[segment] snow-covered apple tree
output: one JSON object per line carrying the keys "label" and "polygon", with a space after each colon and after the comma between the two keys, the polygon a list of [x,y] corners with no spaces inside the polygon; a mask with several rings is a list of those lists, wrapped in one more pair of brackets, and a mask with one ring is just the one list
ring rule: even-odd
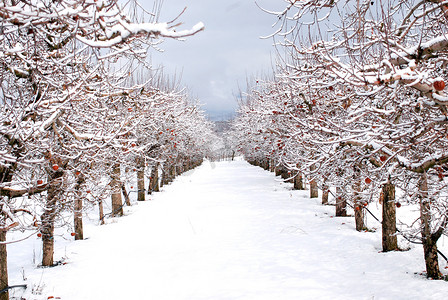
{"label": "snow-covered apple tree", "polygon": [[[354,208],[358,229],[362,229],[362,214],[364,205],[380,197],[383,207],[383,251],[389,251],[397,248],[395,217],[395,207],[402,203],[417,204],[420,208],[419,221],[401,232],[406,238],[423,244],[428,278],[442,278],[438,263],[437,240],[446,232],[448,217],[445,174],[448,160],[447,143],[447,94],[445,90],[448,41],[448,2],[440,0],[428,1],[366,1],[306,0],[302,1],[287,1],[284,11],[271,12],[277,19],[277,29],[273,35],[286,54],[276,71],[276,78],[250,91],[246,101],[240,108],[240,114],[234,126],[240,131],[246,130],[237,136],[248,160],[270,159],[294,172],[307,174],[309,182],[318,181],[325,192],[330,184],[336,187],[336,211],[343,210],[346,202]],[[395,196],[395,187],[401,192]]]}

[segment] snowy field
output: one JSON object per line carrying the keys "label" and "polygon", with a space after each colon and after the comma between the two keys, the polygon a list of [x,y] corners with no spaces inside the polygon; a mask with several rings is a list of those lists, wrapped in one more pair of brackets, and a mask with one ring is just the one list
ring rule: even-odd
{"label": "snowy field", "polygon": [[[105,226],[98,226],[93,213],[85,222],[85,241],[72,241],[69,232],[57,237],[55,259],[65,263],[53,268],[37,268],[41,255],[40,240],[35,236],[23,242],[8,245],[10,285],[27,283],[28,288],[25,292],[19,289],[11,290],[11,298],[76,300],[83,299],[152,299],[330,299],[448,299],[448,282],[428,280],[418,274],[424,271],[423,251],[420,246],[410,245],[411,250],[403,252],[381,253],[381,232],[355,232],[353,218],[333,218],[335,207],[319,205],[320,199],[308,199],[308,191],[293,191],[291,184],[283,183],[271,173],[250,165],[243,161],[212,163],[206,162],[200,167],[181,176],[148,201],[135,204],[126,210],[126,216],[109,220]],[[439,244],[442,251],[448,254],[448,240],[442,238]],[[370,219],[367,226],[380,228],[379,224]],[[441,267],[446,274],[446,263],[441,259]]]}

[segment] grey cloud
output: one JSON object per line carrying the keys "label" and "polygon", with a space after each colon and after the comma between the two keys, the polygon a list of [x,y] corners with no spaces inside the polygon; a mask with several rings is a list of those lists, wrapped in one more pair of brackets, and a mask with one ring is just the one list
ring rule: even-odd
{"label": "grey cloud", "polygon": [[[235,99],[239,87],[246,87],[246,77],[254,74],[267,73],[271,72],[271,53],[274,53],[271,39],[263,40],[259,38],[274,32],[271,26],[275,21],[275,16],[264,13],[251,0],[241,1],[194,0],[188,1],[184,0],[172,1],[165,0],[162,7],[160,21],[166,21],[174,18],[187,6],[185,14],[179,19],[185,23],[181,27],[189,28],[201,20],[205,25],[205,30],[183,42],[166,40],[160,47],[165,50],[163,54],[152,51],[152,61],[154,65],[163,64],[165,74],[182,73],[182,81],[199,100],[206,111],[227,113],[235,110],[237,106]],[[275,0],[258,1],[260,5],[269,9],[281,9],[284,5],[283,1]],[[148,1],[148,8],[152,8],[152,1]]]}

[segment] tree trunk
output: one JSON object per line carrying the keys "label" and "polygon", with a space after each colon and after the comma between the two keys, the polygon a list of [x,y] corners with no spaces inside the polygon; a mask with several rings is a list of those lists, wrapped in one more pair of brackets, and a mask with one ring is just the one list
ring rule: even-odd
{"label": "tree trunk", "polygon": [[112,216],[122,216],[123,214],[122,200],[121,193],[121,184],[120,177],[121,173],[119,164],[115,164],[114,167],[112,174],[112,180],[111,184],[113,191],[111,198],[112,206]]}
{"label": "tree trunk", "polygon": [[355,183],[354,190],[355,194],[354,207],[355,219],[356,229],[357,231],[361,231],[365,229],[364,218],[364,208],[361,201],[362,197],[360,196],[361,192],[361,183],[362,182],[358,181]]}
{"label": "tree trunk", "polygon": [[99,208],[99,217],[100,223],[101,225],[105,224],[104,217],[104,213],[103,200],[99,200],[98,204]]}
{"label": "tree trunk", "polygon": [[83,240],[83,217],[82,219],[83,202],[82,192],[81,190],[82,186],[85,182],[85,177],[81,174],[79,174],[77,179],[77,183],[75,188],[77,197],[74,202],[74,226],[75,240]]}
{"label": "tree trunk", "polygon": [[267,159],[263,159],[262,164],[262,168],[265,170],[269,170],[269,160]]}
{"label": "tree trunk", "polygon": [[159,163],[156,163],[155,167],[154,165],[151,171],[151,175],[149,183],[148,192],[150,194],[153,192],[159,192],[159,174],[158,176]]}
{"label": "tree trunk", "polygon": [[129,195],[124,184],[121,185],[121,190],[123,195],[125,199],[125,202],[128,207],[131,206],[131,203]]}
{"label": "tree trunk", "polygon": [[[6,221],[7,217],[5,211],[4,213],[1,205],[0,208],[0,290],[7,289],[5,293],[0,293],[0,300],[8,300],[9,298],[8,286],[9,286],[8,276],[7,259],[7,245],[1,243],[2,242],[6,242],[6,237],[7,233],[6,228]],[[0,183],[4,183],[13,181],[12,180],[13,173],[17,165],[13,164],[8,167],[0,166]]]}
{"label": "tree trunk", "polygon": [[47,200],[46,204],[45,211],[41,216],[42,225],[41,229],[42,239],[42,266],[47,267],[53,266],[54,242],[54,226],[56,210],[56,199],[57,197],[54,192],[49,191],[47,196]]}
{"label": "tree trunk", "polygon": [[173,182],[176,176],[176,167],[174,164],[170,166],[169,171],[169,183]]}
{"label": "tree trunk", "polygon": [[281,177],[285,177],[283,179],[286,181],[284,182],[293,183],[293,180],[295,179],[293,179],[291,174],[293,173],[285,168],[284,171],[284,175]]}
{"label": "tree trunk", "polygon": [[183,163],[180,163],[179,165],[179,162],[176,168],[176,177],[181,175],[182,173],[183,175],[183,170],[184,168]]}
{"label": "tree trunk", "polygon": [[275,167],[275,174],[276,176],[280,176],[282,174],[282,170],[280,166],[276,166],[278,167]]}
{"label": "tree trunk", "polygon": [[[7,257],[7,251],[6,244],[4,244],[0,243],[0,290],[6,289],[9,287],[8,280]],[[6,242],[6,231],[1,228],[0,231],[0,242]],[[8,300],[9,298],[9,293],[7,289],[6,291],[6,292],[0,294],[0,300]]]}
{"label": "tree trunk", "polygon": [[165,183],[165,175],[166,177],[165,170],[163,169],[163,165],[161,170],[162,174],[160,175],[159,188],[162,188]]}
{"label": "tree trunk", "polygon": [[382,242],[383,252],[394,251],[398,249],[396,231],[396,217],[395,194],[395,186],[389,181],[383,185],[382,192],[382,198],[383,196],[382,205]]}
{"label": "tree trunk", "polygon": [[63,183],[63,176],[64,172],[60,169],[59,170],[50,174],[50,183],[47,195],[44,212],[41,216],[41,220],[42,224],[41,228],[42,240],[42,266],[47,267],[53,266],[54,262],[53,260],[54,248],[54,225],[56,217],[57,211],[57,206],[61,191],[61,187]]}
{"label": "tree trunk", "polygon": [[144,169],[144,165],[145,164],[141,163],[138,169],[137,174],[137,181],[138,195],[137,200],[140,201],[145,201],[145,183],[144,179],[145,175]]}
{"label": "tree trunk", "polygon": [[362,205],[359,202],[354,204],[356,205],[354,206],[355,210],[355,218],[356,230],[358,231],[362,231],[366,228],[364,222],[364,209]]}
{"label": "tree trunk", "polygon": [[328,205],[329,191],[329,186],[325,183],[324,182],[322,193],[322,205]]}
{"label": "tree trunk", "polygon": [[312,174],[316,168],[313,164],[311,167],[310,165],[310,170],[312,178],[310,182],[310,198],[318,198],[318,190],[317,181],[312,177],[316,177]]}
{"label": "tree trunk", "polygon": [[295,178],[294,183],[294,189],[299,190],[304,190],[305,188],[304,189],[302,174],[300,173],[298,173]]}
{"label": "tree trunk", "polygon": [[184,173],[190,170],[189,167],[189,163],[186,159],[183,163],[183,167],[182,170],[183,168],[183,173]]}
{"label": "tree trunk", "polygon": [[79,198],[75,200],[74,207],[74,222],[75,240],[83,240],[83,223],[82,214],[83,206],[83,202],[82,197],[81,199],[79,194],[78,196]]}
{"label": "tree trunk", "polygon": [[168,165],[164,165],[162,169],[162,175],[161,182],[162,186],[168,184],[169,182],[169,167]]}
{"label": "tree trunk", "polygon": [[281,168],[280,172],[282,173],[280,174],[282,179],[286,180],[290,177],[286,168],[284,167],[282,168]]}
{"label": "tree trunk", "polygon": [[435,234],[431,233],[431,223],[430,201],[428,193],[427,176],[425,172],[421,177],[419,184],[420,197],[421,234],[427,275],[428,278],[438,279],[443,278],[439,268],[438,257],[437,241],[441,235],[441,233],[444,231],[439,229],[439,232]]}
{"label": "tree trunk", "polygon": [[347,216],[346,207],[346,200],[343,194],[342,188],[338,187],[336,189],[336,217],[343,217]]}
{"label": "tree trunk", "polygon": [[170,184],[172,181],[171,170],[172,172],[172,167],[171,165],[169,166],[168,167],[166,171],[166,183],[164,184]]}

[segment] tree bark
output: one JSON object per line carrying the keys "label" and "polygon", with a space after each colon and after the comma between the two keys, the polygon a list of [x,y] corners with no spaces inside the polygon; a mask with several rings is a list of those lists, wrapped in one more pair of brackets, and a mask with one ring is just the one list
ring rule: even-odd
{"label": "tree bark", "polygon": [[53,266],[54,242],[54,224],[55,220],[57,196],[55,195],[54,191],[49,191],[48,193],[45,211],[41,216],[42,225],[41,229],[42,239],[42,266],[47,267]]}
{"label": "tree bark", "polygon": [[275,174],[276,176],[280,176],[282,173],[281,167],[280,166],[276,166],[278,167],[275,167]]}
{"label": "tree bark", "polygon": [[342,188],[338,187],[336,189],[336,217],[345,217],[347,216],[346,207],[346,200],[343,194]]}
{"label": "tree bark", "polygon": [[174,164],[170,166],[169,171],[169,183],[173,182],[176,176],[176,167]]}
{"label": "tree bark", "polygon": [[165,180],[166,174],[166,170],[165,172],[163,165],[161,170],[162,174],[160,176],[159,188],[162,188],[165,183],[166,179]]}
{"label": "tree bark", "polygon": [[169,172],[170,166],[168,165],[164,165],[162,169],[162,176],[161,180],[162,186],[168,184],[169,182]]}
{"label": "tree bark", "polygon": [[82,197],[81,199],[79,194],[79,198],[75,200],[74,207],[74,224],[75,236],[75,240],[83,240],[83,221],[82,214],[83,206],[83,202]]}
{"label": "tree bark", "polygon": [[361,231],[365,229],[364,218],[364,208],[361,201],[362,197],[360,196],[361,192],[361,183],[362,182],[358,181],[355,184],[354,189],[355,197],[354,205],[355,221],[356,229],[357,231]]}
{"label": "tree bark", "polygon": [[269,160],[267,159],[263,159],[262,162],[262,168],[265,170],[269,170]]}
{"label": "tree bark", "polygon": [[184,171],[184,167],[183,163],[178,163],[176,167],[176,177],[181,175],[181,173],[182,175]]}
{"label": "tree bark", "polygon": [[[7,257],[7,244],[0,244],[0,290],[8,288],[9,284],[8,278]],[[13,171],[16,167],[16,164],[11,165],[13,166],[7,167],[0,166],[0,183],[11,182],[12,180]],[[7,217],[3,212],[0,206],[0,242],[6,242],[6,237],[7,233],[6,228],[6,221]],[[9,294],[8,290],[5,292],[0,294],[0,300],[9,300]]]}
{"label": "tree bark", "polygon": [[[4,244],[0,243],[0,290],[6,289],[9,287],[8,280],[7,257],[7,251],[6,244]],[[6,242],[6,231],[2,229],[0,229],[0,242]],[[8,290],[6,290],[6,292],[0,294],[0,300],[8,300],[9,298],[9,294]]]}
{"label": "tree bark", "polygon": [[295,176],[294,181],[294,189],[297,190],[304,190],[303,178],[301,173],[299,173]]}
{"label": "tree bark", "polygon": [[148,193],[150,194],[153,192],[159,192],[159,173],[158,171],[159,167],[159,163],[156,163],[156,165],[154,165],[151,171],[150,181],[149,182]]}
{"label": "tree bark", "polygon": [[[310,182],[310,198],[318,198],[318,190],[317,181],[313,178]],[[316,169],[316,168],[313,164],[310,168],[311,173]],[[313,176],[315,175],[311,174],[312,178]]]}
{"label": "tree bark", "polygon": [[60,168],[59,170],[50,174],[49,187],[47,193],[47,195],[44,213],[41,216],[41,220],[42,224],[41,228],[42,240],[42,266],[47,267],[53,266],[54,262],[53,260],[54,248],[54,225],[56,217],[57,211],[57,206],[61,191],[61,186],[63,182],[63,172]]}
{"label": "tree bark", "polygon": [[356,230],[358,231],[362,231],[366,228],[364,222],[364,209],[362,205],[358,202],[359,203],[355,203],[355,220]]}
{"label": "tree bark", "polygon": [[285,170],[286,182],[290,183],[294,183],[294,178],[292,176],[292,172],[286,169]]}
{"label": "tree bark", "polygon": [[131,203],[129,195],[124,184],[121,185],[121,189],[124,199],[125,197],[125,202],[128,207],[131,206]]}
{"label": "tree bark", "polygon": [[74,202],[74,226],[75,240],[83,240],[83,220],[82,216],[83,204],[82,192],[81,190],[83,183],[84,185],[85,180],[84,176],[81,174],[77,177],[76,192],[77,197]]}
{"label": "tree bark", "polygon": [[329,191],[329,186],[325,183],[324,182],[322,193],[322,205],[328,205]]}
{"label": "tree bark", "polygon": [[421,232],[427,276],[429,278],[438,279],[442,278],[442,273],[440,272],[438,260],[437,241],[440,236],[439,234],[431,234],[431,226],[430,222],[431,218],[430,205],[430,201],[428,193],[427,175],[426,172],[420,177],[419,188],[420,194],[419,196],[420,200]]}
{"label": "tree bark", "polygon": [[99,217],[100,223],[101,225],[105,224],[104,217],[104,213],[103,200],[99,200],[98,204],[99,208]]}
{"label": "tree bark", "polygon": [[383,185],[382,192],[382,198],[383,196],[382,205],[382,244],[383,252],[394,251],[398,249],[396,231],[396,217],[395,194],[395,186],[389,181]]}
{"label": "tree bark", "polygon": [[123,214],[122,202],[121,191],[121,184],[120,177],[121,173],[120,166],[119,164],[115,164],[114,167],[112,174],[112,180],[111,184],[113,191],[111,198],[112,206],[112,216],[122,216]]}
{"label": "tree bark", "polygon": [[145,176],[144,168],[144,164],[142,163],[140,163],[137,173],[137,181],[138,195],[137,200],[140,201],[145,201],[145,183],[144,174]]}

